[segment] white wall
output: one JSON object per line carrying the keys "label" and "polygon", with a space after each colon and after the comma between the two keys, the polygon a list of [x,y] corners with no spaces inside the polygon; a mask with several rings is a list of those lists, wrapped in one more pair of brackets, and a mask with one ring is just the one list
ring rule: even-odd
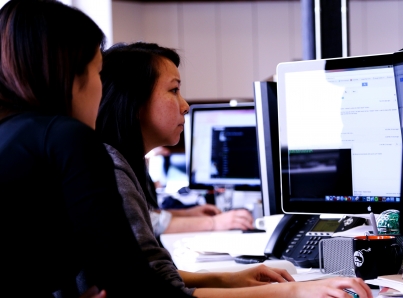
{"label": "white wall", "polygon": [[275,73],[277,64],[282,61],[301,59],[302,55],[300,5],[299,1],[279,2],[223,2],[209,3],[205,2],[187,3],[150,3],[142,4],[123,2],[112,2],[114,42],[129,42],[141,40],[149,42],[155,42],[161,45],[178,49],[183,61],[180,69],[183,82],[182,92],[187,100],[210,100],[234,98],[253,98],[253,81],[266,79]]}
{"label": "white wall", "polygon": [[350,55],[365,55],[392,52],[403,48],[403,1],[399,0],[358,1],[356,0],[350,0]]}
{"label": "white wall", "polygon": [[[252,83],[256,80],[263,80],[275,74],[277,63],[302,59],[302,45],[301,10],[299,1],[207,2],[167,2],[141,3],[105,0],[59,0],[65,3],[80,8],[96,21],[106,34],[108,42],[107,46],[120,41],[127,42],[140,41],[155,42],[164,46],[176,48],[182,57],[181,73],[183,82],[182,91],[187,100],[211,100],[237,98],[253,99]],[[403,47],[403,0],[349,0],[349,14],[350,56],[376,54],[395,51]],[[0,0],[0,7],[8,1]]]}
{"label": "white wall", "polygon": [[[302,59],[302,45],[301,10],[299,1],[261,1],[245,2],[147,3],[143,4],[117,1],[112,4],[114,42],[129,42],[143,40],[178,49],[184,62],[180,68],[183,82],[182,91],[188,101],[239,98],[253,98],[252,82],[256,80],[263,80],[275,74],[277,63]],[[403,47],[403,0],[350,0],[349,14],[350,56],[385,53],[394,51]]]}

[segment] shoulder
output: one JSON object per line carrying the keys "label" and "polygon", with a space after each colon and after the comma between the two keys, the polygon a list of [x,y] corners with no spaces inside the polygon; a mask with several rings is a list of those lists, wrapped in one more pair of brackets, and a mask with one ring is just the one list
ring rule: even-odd
{"label": "shoulder", "polygon": [[145,198],[144,192],[143,192],[139,182],[135,173],[123,155],[116,149],[112,146],[104,143],[104,145],[114,164],[115,169],[116,179],[118,183],[119,188],[122,192],[125,189],[136,189],[140,196]]}
{"label": "shoulder", "polygon": [[[92,128],[81,122],[71,117],[56,115],[46,115],[34,113],[28,113],[24,116],[31,124],[27,124],[28,130],[33,129],[30,137],[39,147],[38,151],[42,152],[47,160],[54,165],[63,169],[75,168],[77,170],[101,174],[109,177],[109,171],[113,176],[113,165],[111,159],[96,132]],[[29,134],[28,131],[25,135]]]}
{"label": "shoulder", "polygon": [[70,156],[74,156],[88,161],[97,159],[101,160],[107,158],[110,162],[110,158],[105,149],[100,139],[94,130],[90,127],[77,120],[70,117],[60,116],[55,116],[48,119],[48,124],[46,128],[44,143],[49,154],[53,153],[58,154],[62,152]]}
{"label": "shoulder", "polygon": [[70,139],[89,138],[91,141],[97,137],[94,130],[81,122],[71,117],[58,115],[46,115],[34,112],[26,112],[17,115],[11,119],[10,119],[13,124],[25,128],[28,132],[33,133],[37,136],[43,136],[48,141],[54,138],[60,141],[68,138],[70,142]]}
{"label": "shoulder", "polygon": [[25,112],[13,115],[3,121],[1,127],[4,131],[13,132],[8,134],[8,138],[24,142],[29,143],[31,148],[37,146],[38,150],[50,153],[54,150],[58,152],[71,150],[71,152],[76,152],[85,148],[92,150],[96,147],[102,147],[103,152],[106,152],[93,129],[71,117],[56,115],[46,115],[35,112]]}
{"label": "shoulder", "polygon": [[108,144],[104,143],[104,145],[108,153],[111,157],[115,165],[115,166],[124,167],[129,167],[129,165],[127,161],[121,153],[116,149],[112,146]]}
{"label": "shoulder", "polygon": [[23,127],[25,131],[41,133],[42,132],[48,133],[53,132],[59,130],[63,130],[63,132],[67,132],[73,130],[92,130],[88,126],[71,117],[56,115],[47,115],[35,112],[25,112],[21,113],[15,114],[4,119],[3,122],[6,125],[12,126],[14,130],[18,131],[18,129]]}
{"label": "shoulder", "polygon": [[129,164],[123,155],[116,149],[110,145],[105,143],[104,144],[104,145],[114,164],[115,170],[119,170],[125,172],[127,176],[131,177],[131,180],[133,180],[137,186],[139,184],[138,180],[134,172]]}
{"label": "shoulder", "polygon": [[96,132],[92,128],[73,118],[64,116],[54,116],[49,126],[49,132],[55,135],[59,135],[60,138],[65,138],[67,137],[76,139],[80,139],[81,142],[84,139],[88,139],[89,142],[95,140],[99,143],[101,143],[97,136]]}

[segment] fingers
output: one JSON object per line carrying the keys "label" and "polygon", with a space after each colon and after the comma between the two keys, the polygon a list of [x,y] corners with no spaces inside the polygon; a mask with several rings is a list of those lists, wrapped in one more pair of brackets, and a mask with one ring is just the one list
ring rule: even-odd
{"label": "fingers", "polygon": [[275,282],[282,283],[286,282],[295,281],[293,277],[290,275],[288,271],[284,269],[267,267],[268,266],[262,265],[265,266],[267,269],[267,274],[270,278],[270,282]]}
{"label": "fingers", "polygon": [[364,298],[368,297],[373,298],[372,293],[370,288],[369,287],[362,279],[358,278],[342,278],[340,282],[341,284],[337,287],[342,289],[346,288],[350,288],[354,290],[359,296],[360,298]]}
{"label": "fingers", "polygon": [[253,218],[251,214],[248,210],[242,209],[238,209],[240,210],[233,210],[229,212],[234,212],[234,224],[238,226],[234,226],[233,228],[238,228],[243,230],[252,229],[254,228],[253,222]]}
{"label": "fingers", "polygon": [[327,293],[332,297],[351,297],[351,295],[345,292],[343,289],[351,289],[358,294],[360,298],[372,298],[373,296],[371,290],[367,284],[360,278],[341,277],[339,278],[329,278],[320,282],[326,283],[327,287]]}
{"label": "fingers", "polygon": [[271,270],[275,272],[280,276],[281,276],[282,279],[283,280],[278,282],[284,282],[288,281],[288,282],[292,281],[296,281],[294,279],[288,271],[284,269],[274,268],[270,268]]}
{"label": "fingers", "polygon": [[223,230],[238,229],[245,230],[254,228],[253,223],[253,218],[249,211],[239,209],[241,210],[233,210],[219,214],[214,217],[216,223],[215,228],[217,230]]}
{"label": "fingers", "polygon": [[204,207],[203,212],[204,214],[209,215],[213,215],[220,214],[221,212],[221,210],[214,205],[208,204],[204,205],[201,205]]}
{"label": "fingers", "polygon": [[[360,297],[370,297],[372,298],[372,292],[369,286],[360,278],[354,278],[353,281],[357,283],[357,290],[353,285],[353,288],[357,293]],[[363,295],[366,294],[367,296]]]}
{"label": "fingers", "polygon": [[212,216],[221,213],[221,211],[215,206],[210,204],[206,204],[204,205],[200,205],[185,209],[186,211],[186,213],[181,215],[182,216]]}
{"label": "fingers", "polygon": [[253,219],[249,213],[248,211],[242,210],[234,210],[229,212],[233,212],[230,216],[231,220],[231,224],[230,229],[239,229],[243,230],[252,229],[254,228],[253,223]]}

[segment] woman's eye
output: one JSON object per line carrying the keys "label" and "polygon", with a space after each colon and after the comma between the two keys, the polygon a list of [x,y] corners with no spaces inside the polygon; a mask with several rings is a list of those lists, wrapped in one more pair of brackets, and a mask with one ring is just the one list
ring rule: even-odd
{"label": "woman's eye", "polygon": [[172,89],[172,92],[176,94],[179,92],[179,88],[176,88]]}

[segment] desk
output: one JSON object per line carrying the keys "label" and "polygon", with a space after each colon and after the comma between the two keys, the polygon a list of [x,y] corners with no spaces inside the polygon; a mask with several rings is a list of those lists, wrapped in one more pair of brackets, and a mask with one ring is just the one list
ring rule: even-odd
{"label": "desk", "polygon": [[[184,242],[193,237],[211,235],[211,234],[224,235],[239,234],[243,232],[239,231],[227,231],[225,232],[198,232],[186,233],[164,234],[161,235],[161,241],[164,246],[170,253],[174,262],[178,268],[178,269],[191,272],[204,271],[204,270],[212,272],[215,271],[236,271],[245,269],[251,266],[255,266],[259,264],[239,264],[232,260],[227,260],[204,262],[197,262],[190,257],[187,257],[182,254]],[[313,275],[319,278],[324,275],[317,269],[310,269],[295,267],[297,275],[300,275],[309,271],[313,273]],[[372,290],[374,297],[378,295],[379,290]],[[270,266],[276,263],[269,263],[272,261],[267,261],[266,265]],[[296,274],[292,274],[295,278]]]}
{"label": "desk", "polygon": [[220,235],[224,235],[239,234],[243,232],[235,230],[234,231],[218,232],[199,232],[185,233],[167,234],[163,234],[160,236],[161,241],[164,246],[170,253],[174,262],[178,268],[178,269],[186,271],[194,272],[202,270],[214,271],[218,269],[225,268],[230,268],[232,267],[241,269],[245,268],[244,264],[239,264],[231,260],[225,260],[205,262],[195,262],[195,256],[189,255],[190,252],[184,248],[184,244],[187,240],[199,236]]}
{"label": "desk", "polygon": [[[184,247],[186,242],[198,236],[202,237],[215,236],[219,237],[234,236],[242,234],[242,231],[234,230],[235,231],[215,232],[197,232],[187,233],[165,234],[161,234],[161,241],[164,246],[170,253],[174,262],[178,268],[178,269],[191,272],[204,271],[202,270],[213,271],[236,271],[245,269],[251,266],[255,266],[260,264],[241,264],[237,263],[233,260],[225,260],[201,262],[197,262],[195,259],[195,255],[192,255],[190,250]],[[289,271],[296,270],[294,273],[301,273],[309,271],[320,271],[317,269],[313,270],[304,268],[299,268],[286,261],[281,261],[282,263],[286,262],[290,264]],[[261,243],[257,245],[264,251],[265,245]],[[243,234],[248,237],[248,236],[254,236],[250,234]],[[277,260],[272,261],[274,267],[275,263],[273,263]],[[257,233],[260,237],[262,233]],[[268,264],[270,261],[265,265],[272,266]],[[271,235],[267,235],[268,238]]]}
{"label": "desk", "polygon": [[[242,269],[245,268],[245,264],[240,264],[236,263],[232,260],[208,262],[196,262],[196,253],[192,254],[193,250],[187,249],[188,244],[196,242],[195,238],[199,239],[201,245],[197,245],[198,250],[202,246],[202,251],[209,251],[230,253],[233,255],[264,255],[265,248],[274,229],[284,215],[275,215],[271,217],[272,219],[272,229],[264,233],[251,233],[243,234],[241,230],[221,231],[216,231],[169,234],[161,234],[161,241],[164,246],[170,253],[178,269],[193,272],[201,270],[213,270],[220,268],[238,267]],[[208,245],[207,241],[212,241],[211,245]],[[203,242],[204,238],[208,240]]]}

